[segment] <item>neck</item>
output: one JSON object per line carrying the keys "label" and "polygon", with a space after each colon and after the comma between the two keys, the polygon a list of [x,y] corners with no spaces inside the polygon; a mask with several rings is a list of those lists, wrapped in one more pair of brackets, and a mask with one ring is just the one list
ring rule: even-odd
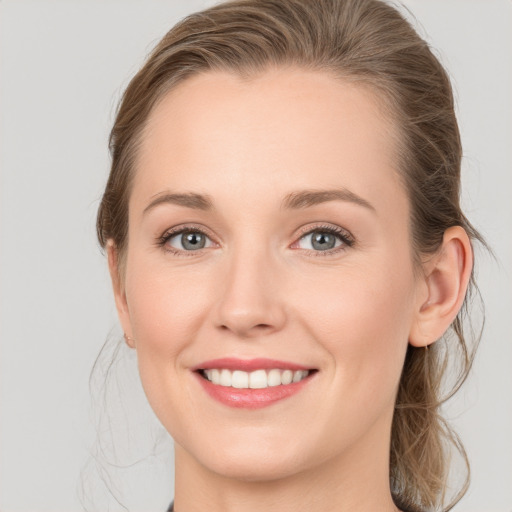
{"label": "neck", "polygon": [[175,449],[176,474],[175,479],[175,512],[197,512],[207,510],[211,512],[233,512],[242,510],[248,512],[304,512],[314,510],[325,512],[375,512],[394,512],[398,510],[392,500],[389,484],[389,429],[383,433],[383,428],[377,428],[372,439],[364,439],[349,451],[307,470],[277,479],[261,481],[247,481],[227,477],[211,471],[203,465],[180,445],[176,444]]}

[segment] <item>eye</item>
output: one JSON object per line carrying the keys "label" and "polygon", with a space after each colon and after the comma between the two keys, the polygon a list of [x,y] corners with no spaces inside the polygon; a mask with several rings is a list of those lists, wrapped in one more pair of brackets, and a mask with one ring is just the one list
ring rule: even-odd
{"label": "eye", "polygon": [[[329,226],[320,226],[303,232],[298,241],[293,244],[291,248],[300,248],[318,255],[331,255],[352,246],[354,242],[352,235],[345,230],[339,227]],[[168,231],[157,240],[157,244],[162,247],[167,251],[179,256],[191,255],[195,252],[199,252],[202,249],[209,248],[215,245],[207,234],[201,229],[193,227],[183,227]]]}
{"label": "eye", "polygon": [[327,254],[337,253],[337,252],[353,245],[354,241],[351,235],[347,232],[339,227],[327,226],[321,226],[311,230],[310,230],[293,245],[299,248],[315,252],[323,252]]}
{"label": "eye", "polygon": [[162,245],[166,250],[177,254],[187,252],[193,252],[213,246],[212,242],[206,233],[196,228],[182,228],[184,229],[175,230],[165,233],[159,240],[159,245]]}

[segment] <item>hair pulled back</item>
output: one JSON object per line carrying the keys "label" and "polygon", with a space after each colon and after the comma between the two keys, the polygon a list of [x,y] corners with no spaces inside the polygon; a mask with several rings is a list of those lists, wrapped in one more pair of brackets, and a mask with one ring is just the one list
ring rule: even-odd
{"label": "hair pulled back", "polygon": [[[117,249],[121,268],[128,241],[128,204],[132,179],[136,168],[137,151],[150,112],[169,90],[192,75],[211,70],[230,71],[248,79],[270,67],[293,66],[326,72],[345,80],[358,81],[376,92],[399,132],[398,168],[410,201],[413,256],[420,269],[421,258],[439,250],[446,228],[462,225],[472,240],[484,242],[462,213],[459,202],[460,186],[461,145],[450,81],[445,71],[426,43],[396,9],[379,0],[235,0],[220,4],[184,19],[165,35],[152,52],[142,68],[131,81],[122,98],[110,137],[111,171],[97,217],[97,235],[103,248],[111,239]],[[440,405],[459,388],[469,371],[474,354],[464,336],[463,321],[468,301],[475,286],[473,278],[463,308],[444,337],[426,350],[409,346],[398,391],[392,428],[390,462],[391,491],[397,505],[412,510],[448,510],[465,494],[470,474],[450,504],[446,502],[450,444],[458,450],[467,462],[464,449],[439,412]],[[449,396],[442,397],[443,375],[453,358],[458,365],[457,379]]]}

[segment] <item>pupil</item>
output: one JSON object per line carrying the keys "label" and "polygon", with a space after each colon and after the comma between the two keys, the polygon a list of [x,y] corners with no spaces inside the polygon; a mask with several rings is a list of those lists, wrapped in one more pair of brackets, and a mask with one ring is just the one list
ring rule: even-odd
{"label": "pupil", "polygon": [[204,238],[201,234],[197,233],[187,233],[182,236],[182,243],[184,248],[189,249],[199,249],[204,247],[205,243]]}
{"label": "pupil", "polygon": [[320,232],[316,232],[313,236],[313,242],[312,244],[315,249],[323,250],[327,250],[333,248],[335,244],[335,239],[333,235],[325,233]]}

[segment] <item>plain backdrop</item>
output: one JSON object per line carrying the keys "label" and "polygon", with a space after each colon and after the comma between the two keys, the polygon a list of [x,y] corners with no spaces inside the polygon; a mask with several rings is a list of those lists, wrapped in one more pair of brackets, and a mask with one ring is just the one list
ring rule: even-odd
{"label": "plain backdrop", "polygon": [[[119,95],[154,44],[180,17],[214,3],[202,0],[81,0],[1,0],[0,4],[1,220],[0,284],[1,295],[0,396],[0,511],[5,512],[73,512],[87,506],[91,511],[123,510],[119,499],[129,510],[163,512],[173,495],[171,442],[159,426],[142,396],[133,354],[123,352],[107,403],[101,390],[101,378],[89,382],[89,374],[104,340],[120,338],[105,262],[95,239],[95,215],[108,172],[107,139]],[[486,327],[472,377],[446,411],[465,443],[473,469],[472,490],[456,508],[456,512],[512,512],[512,363],[511,320],[512,312],[512,1],[506,0],[411,0],[404,2],[421,34],[430,41],[453,78],[464,147],[463,202],[467,215],[487,239],[498,257],[496,262],[479,250],[478,277],[487,312]],[[94,442],[97,432],[121,447],[98,449]],[[111,419],[100,415],[106,405]]]}

